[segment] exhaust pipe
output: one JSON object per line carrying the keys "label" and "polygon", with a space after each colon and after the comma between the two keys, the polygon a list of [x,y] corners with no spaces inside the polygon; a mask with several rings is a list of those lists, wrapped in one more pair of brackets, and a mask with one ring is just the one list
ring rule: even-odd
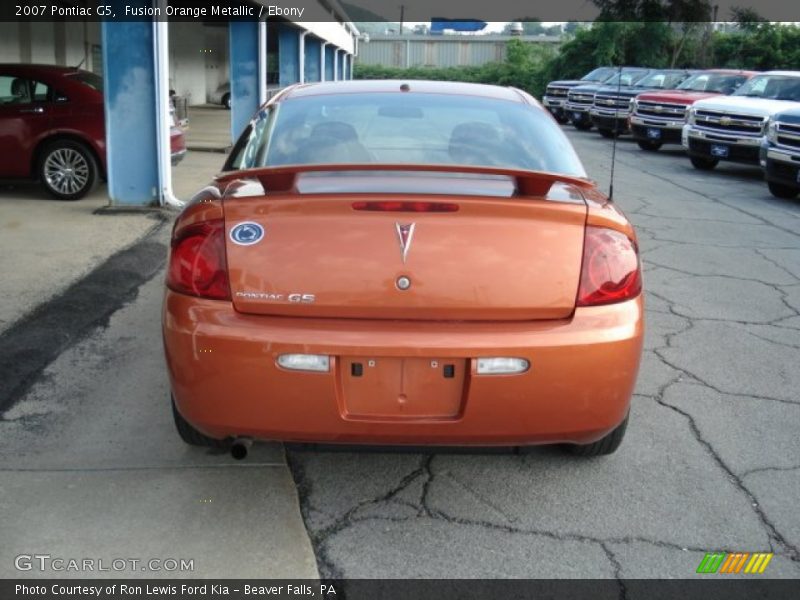
{"label": "exhaust pipe", "polygon": [[252,438],[236,438],[231,445],[231,456],[237,460],[242,460],[246,457],[253,442]]}

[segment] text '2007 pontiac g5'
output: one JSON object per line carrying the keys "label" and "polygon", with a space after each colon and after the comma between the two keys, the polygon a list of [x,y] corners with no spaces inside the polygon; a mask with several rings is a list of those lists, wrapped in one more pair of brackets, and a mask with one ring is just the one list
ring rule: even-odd
{"label": "text '2007 pontiac g5'", "polygon": [[251,440],[363,444],[522,446],[560,444],[580,455],[610,454],[622,442],[642,350],[643,306],[640,262],[634,229],[619,209],[589,180],[572,146],[552,118],[531,96],[519,90],[485,85],[420,81],[349,81],[288,87],[261,108],[235,145],[222,173],[187,205],[174,224],[163,311],[163,333],[177,430],[188,444],[246,449]]}

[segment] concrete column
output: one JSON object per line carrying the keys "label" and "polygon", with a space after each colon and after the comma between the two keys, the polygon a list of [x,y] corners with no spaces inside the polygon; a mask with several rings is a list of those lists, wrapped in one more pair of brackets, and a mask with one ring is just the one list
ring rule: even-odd
{"label": "concrete column", "polygon": [[299,83],[306,83],[306,37],[309,32],[307,31],[298,32],[299,37],[298,40],[298,51],[299,73]]}
{"label": "concrete column", "polygon": [[321,41],[317,38],[313,36],[308,36],[305,40],[305,82],[314,82],[321,81],[322,69],[322,60]]}
{"label": "concrete column", "polygon": [[333,52],[333,80],[338,82],[339,78],[339,49],[334,47]]}
{"label": "concrete column", "polygon": [[[234,142],[243,131],[258,108],[261,91],[259,79],[259,23],[255,21],[242,21],[230,20],[229,25],[229,44],[231,111],[231,137]],[[265,56],[261,59],[266,60]]]}
{"label": "concrete column", "polygon": [[327,61],[327,57],[328,53],[327,46],[331,43],[327,42],[322,42],[320,48],[321,81],[326,81],[330,80],[332,76],[328,75]]}
{"label": "concrete column", "polygon": [[300,82],[299,61],[299,31],[294,27],[281,23],[278,28],[279,68],[279,83],[281,87]]}
{"label": "concrete column", "polygon": [[[155,71],[156,61],[154,45],[155,28],[152,21],[103,21],[101,26],[104,81],[105,121],[108,191],[112,205],[117,207],[154,205],[159,202],[158,154],[154,150],[157,146],[157,119],[158,109],[156,101]],[[124,13],[124,7],[120,2],[116,9]]]}

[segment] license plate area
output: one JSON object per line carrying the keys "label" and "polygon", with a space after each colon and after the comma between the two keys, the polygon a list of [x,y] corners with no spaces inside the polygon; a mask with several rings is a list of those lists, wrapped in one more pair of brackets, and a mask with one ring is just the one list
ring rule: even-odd
{"label": "license plate area", "polygon": [[339,382],[340,402],[345,417],[355,419],[456,419],[461,411],[467,367],[467,359],[438,358],[367,357],[340,357],[337,361],[337,377]]}
{"label": "license plate area", "polygon": [[711,155],[715,157],[724,158],[728,157],[729,153],[729,147],[725,145],[719,144],[712,144],[710,148]]}
{"label": "license plate area", "polygon": [[647,137],[650,139],[660,139],[661,137],[661,130],[657,128],[648,128],[647,131]]}

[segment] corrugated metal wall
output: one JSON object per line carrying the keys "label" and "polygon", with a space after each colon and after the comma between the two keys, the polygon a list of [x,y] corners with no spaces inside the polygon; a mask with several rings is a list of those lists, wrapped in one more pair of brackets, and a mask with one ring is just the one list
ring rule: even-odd
{"label": "corrugated metal wall", "polygon": [[359,53],[355,62],[362,64],[399,67],[414,66],[447,67],[456,66],[476,66],[491,62],[498,62],[504,60],[506,43],[509,39],[520,39],[528,43],[556,46],[562,41],[556,37],[518,37],[494,36],[486,38],[460,36],[456,38],[448,36],[395,36],[391,37],[371,37],[370,41],[359,44]]}

